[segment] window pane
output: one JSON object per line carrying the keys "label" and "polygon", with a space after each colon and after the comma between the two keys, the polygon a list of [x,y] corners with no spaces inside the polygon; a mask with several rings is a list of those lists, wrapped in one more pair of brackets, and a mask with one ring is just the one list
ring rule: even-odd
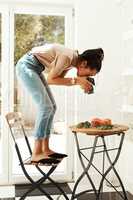
{"label": "window pane", "polygon": [[32,47],[42,45],[46,43],[51,43],[55,42],[59,43],[64,44],[64,16],[52,16],[32,15],[20,14],[16,14],[15,17],[15,64],[19,58],[25,53],[30,50],[31,50]]}
{"label": "window pane", "polygon": [[[19,14],[15,14],[15,45],[14,64],[16,64],[19,58],[33,47],[45,44],[46,43],[51,43],[55,42],[59,43],[64,44],[65,30],[64,22],[65,18],[64,16],[57,16],[37,15]],[[55,151],[62,152],[66,153],[66,136],[65,132],[66,116],[65,112],[66,108],[66,98],[64,98],[65,94],[65,89],[62,87],[50,86],[53,92],[57,105],[59,105],[54,120],[54,127],[59,127],[57,131],[62,133],[62,135],[56,135],[52,134],[51,139],[51,145]],[[23,115],[27,133],[30,135],[30,141],[33,146],[33,139],[32,134],[34,126],[36,113],[36,108],[33,102],[31,97],[25,89],[21,85],[16,79],[15,76],[14,109],[16,111],[20,111]],[[16,159],[16,155],[14,150],[13,161],[13,174],[19,174],[19,173],[23,174],[21,170],[18,167],[18,162]],[[23,138],[17,138],[18,141],[21,147],[23,154],[24,158],[28,158],[28,152],[25,148],[25,146]],[[63,173],[66,168],[66,160],[64,160],[57,169],[58,171]],[[30,173],[36,173],[36,171],[30,169]]]}

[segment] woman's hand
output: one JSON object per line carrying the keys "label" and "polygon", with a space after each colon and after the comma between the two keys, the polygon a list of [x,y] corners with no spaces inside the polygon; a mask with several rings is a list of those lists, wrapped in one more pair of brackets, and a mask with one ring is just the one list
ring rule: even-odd
{"label": "woman's hand", "polygon": [[77,84],[80,85],[83,90],[84,88],[85,93],[89,92],[90,90],[91,92],[92,87],[92,83],[87,80],[86,77],[77,77]]}

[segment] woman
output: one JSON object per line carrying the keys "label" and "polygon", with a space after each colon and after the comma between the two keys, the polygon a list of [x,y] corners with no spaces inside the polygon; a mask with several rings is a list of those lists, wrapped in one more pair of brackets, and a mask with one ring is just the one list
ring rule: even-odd
{"label": "woman", "polygon": [[[80,55],[77,50],[73,50],[65,47],[62,45],[54,43],[55,44],[50,44],[36,47],[32,48],[32,50],[20,58],[16,65],[16,72],[18,79],[20,79],[23,84],[27,89],[32,97],[38,108],[38,113],[36,119],[34,133],[35,139],[33,151],[31,159],[32,162],[36,162],[43,161],[47,162],[51,159],[52,163],[54,158],[61,158],[67,156],[64,154],[57,153],[50,149],[49,144],[50,131],[52,125],[53,119],[56,109],[56,104],[50,89],[49,84],[69,86],[80,85],[85,92],[91,91],[92,87],[91,83],[86,80],[86,76],[94,76],[100,71],[104,54],[103,50],[101,48],[95,49],[86,50]],[[66,73],[72,68],[77,68],[77,78],[65,78]],[[45,70],[48,74],[47,81],[42,73]]]}

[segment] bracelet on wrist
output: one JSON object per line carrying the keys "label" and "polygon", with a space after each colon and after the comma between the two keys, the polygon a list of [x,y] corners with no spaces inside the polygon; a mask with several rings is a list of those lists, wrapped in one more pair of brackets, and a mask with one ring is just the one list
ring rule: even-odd
{"label": "bracelet on wrist", "polygon": [[76,83],[76,78],[72,78],[71,81],[72,85],[75,85]]}

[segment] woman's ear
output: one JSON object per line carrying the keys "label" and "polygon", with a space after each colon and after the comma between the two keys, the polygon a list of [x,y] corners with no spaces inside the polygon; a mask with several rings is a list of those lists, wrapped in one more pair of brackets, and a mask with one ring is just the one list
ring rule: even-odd
{"label": "woman's ear", "polygon": [[88,61],[84,60],[82,61],[80,66],[85,68],[87,66],[87,62]]}
{"label": "woman's ear", "polygon": [[87,67],[87,61],[86,60],[82,61],[84,62],[84,67]]}

